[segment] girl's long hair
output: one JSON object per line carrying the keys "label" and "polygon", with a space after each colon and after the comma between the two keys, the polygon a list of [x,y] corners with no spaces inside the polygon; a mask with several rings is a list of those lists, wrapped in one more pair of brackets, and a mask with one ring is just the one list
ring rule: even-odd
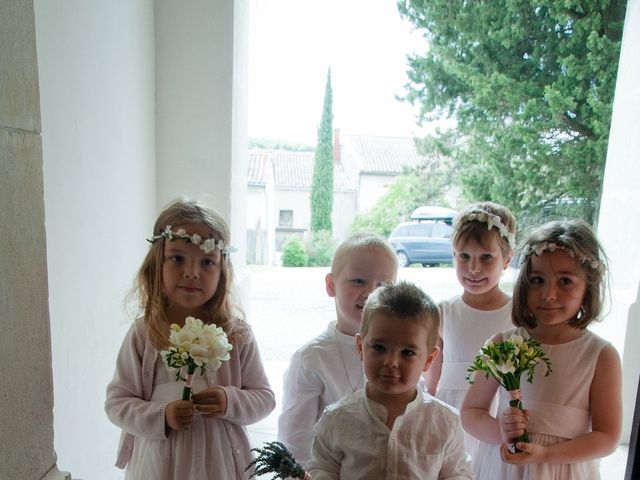
{"label": "girl's long hair", "polygon": [[[149,338],[156,348],[163,349],[168,347],[169,328],[170,324],[167,312],[167,302],[163,294],[162,275],[162,267],[164,259],[164,245],[167,239],[162,238],[153,242],[138,272],[132,294],[137,294],[143,312]],[[233,271],[229,254],[221,254],[221,271],[217,289],[213,296],[205,305],[206,317],[200,320],[208,324],[214,324],[224,329],[231,343],[246,332],[243,312],[233,300]],[[230,232],[227,224],[220,214],[203,203],[196,200],[183,197],[172,202],[160,213],[154,225],[152,237],[160,235],[168,224],[174,229],[192,224],[204,224],[214,232],[214,238],[223,240],[226,246],[230,245]]]}

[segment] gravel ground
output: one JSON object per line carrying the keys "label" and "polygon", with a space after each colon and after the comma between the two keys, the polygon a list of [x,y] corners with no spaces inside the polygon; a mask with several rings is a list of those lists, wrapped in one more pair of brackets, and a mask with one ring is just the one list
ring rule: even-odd
{"label": "gravel ground", "polygon": [[[287,361],[295,350],[324,330],[328,322],[335,319],[334,301],[326,294],[324,277],[328,272],[329,268],[257,268],[251,272],[249,303],[246,309],[249,320],[259,342],[263,359],[267,361]],[[398,278],[412,281],[422,288],[437,302],[459,293],[460,287],[456,279],[454,268],[400,268]],[[511,273],[506,273],[505,280],[511,279]]]}

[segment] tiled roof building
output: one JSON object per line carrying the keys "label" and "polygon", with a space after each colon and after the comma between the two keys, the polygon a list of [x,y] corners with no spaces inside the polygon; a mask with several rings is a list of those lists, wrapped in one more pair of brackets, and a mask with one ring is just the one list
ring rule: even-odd
{"label": "tiled roof building", "polygon": [[[335,240],[339,241],[348,235],[354,216],[367,210],[383,195],[393,179],[404,170],[434,160],[418,153],[413,138],[367,136],[361,135],[340,135],[340,130],[335,130],[333,150],[334,164],[334,191],[332,221],[332,232]],[[315,152],[255,149],[249,151],[248,183],[251,209],[260,209],[264,212],[257,216],[250,211],[248,227],[250,237],[260,238],[256,225],[265,230],[262,235],[275,235],[275,243],[277,252],[288,236],[296,235],[306,239],[310,223],[310,195],[312,184]]]}

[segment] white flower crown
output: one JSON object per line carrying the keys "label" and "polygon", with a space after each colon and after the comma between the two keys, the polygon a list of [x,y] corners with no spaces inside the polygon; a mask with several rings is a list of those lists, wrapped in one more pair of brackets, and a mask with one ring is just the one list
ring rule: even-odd
{"label": "white flower crown", "polygon": [[561,245],[554,242],[541,242],[539,243],[529,244],[525,245],[522,251],[522,259],[520,263],[523,265],[527,258],[533,255],[540,256],[544,253],[549,252],[553,252],[557,250],[563,250],[572,258],[577,258],[581,263],[585,263],[595,270],[599,270],[603,265],[603,261],[588,255],[577,255],[575,251],[572,248]]}
{"label": "white flower crown", "polygon": [[227,255],[235,251],[235,248],[229,245],[226,245],[222,239],[217,240],[213,238],[204,239],[200,236],[196,234],[190,235],[187,234],[185,229],[178,229],[177,231],[173,231],[171,225],[167,225],[162,233],[146,240],[152,244],[161,239],[166,238],[172,241],[176,239],[180,239],[198,246],[202,250],[207,254],[217,249],[223,254]]}
{"label": "white flower crown", "polygon": [[476,221],[487,224],[488,230],[492,228],[496,228],[502,237],[506,239],[511,249],[515,250],[515,235],[509,231],[503,223],[498,215],[482,210],[473,210],[466,216],[469,221]]}

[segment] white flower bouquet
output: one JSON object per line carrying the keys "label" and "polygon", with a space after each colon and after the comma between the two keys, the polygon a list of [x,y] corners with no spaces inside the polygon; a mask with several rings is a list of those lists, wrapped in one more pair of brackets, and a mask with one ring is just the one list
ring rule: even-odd
{"label": "white flower bouquet", "polygon": [[[472,384],[471,376],[473,372],[478,371],[484,372],[486,379],[491,375],[503,387],[510,393],[511,400],[509,402],[510,406],[523,410],[523,405],[520,399],[520,382],[522,374],[527,373],[527,382],[532,383],[535,367],[542,362],[546,367],[545,377],[552,372],[550,361],[538,342],[531,338],[526,338],[513,334],[508,339],[497,342],[489,340],[485,343],[467,371],[466,379]],[[514,439],[514,450],[516,442],[529,442],[527,431],[523,435]]]}
{"label": "white flower bouquet", "polygon": [[[183,327],[172,323],[169,341],[172,347],[161,353],[168,367],[176,370],[176,379],[185,381],[182,398],[184,400],[189,400],[191,396],[192,377],[198,367],[203,375],[207,367],[215,371],[220,367],[222,362],[230,359],[229,352],[232,348],[223,329],[214,324],[206,325],[200,320],[193,317],[187,317]],[[182,370],[186,366],[186,375],[182,376]]]}

